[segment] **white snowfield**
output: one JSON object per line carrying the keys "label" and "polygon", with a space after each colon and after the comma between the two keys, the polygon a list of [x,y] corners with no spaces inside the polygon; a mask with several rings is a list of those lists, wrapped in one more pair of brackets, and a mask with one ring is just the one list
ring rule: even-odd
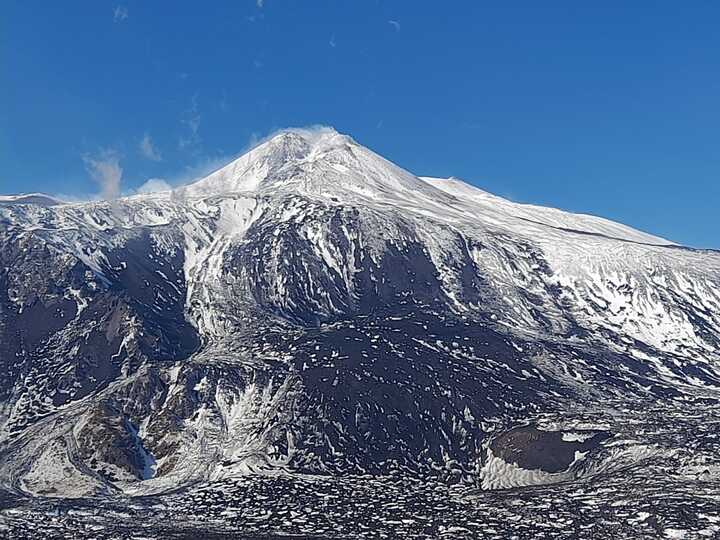
{"label": "white snowfield", "polygon": [[57,198],[41,193],[26,193],[28,194],[6,195],[0,195],[0,205],[9,204],[34,204],[51,205],[62,204],[63,201]]}
{"label": "white snowfield", "polygon": [[515,203],[486,192],[455,178],[446,179],[423,177],[423,179],[435,187],[456,197],[461,201],[474,207],[479,217],[489,217],[511,228],[522,228],[523,223],[545,225],[556,229],[589,233],[628,241],[658,245],[674,245],[672,242],[634,229],[624,225],[597,216],[570,213],[558,209],[532,205]]}

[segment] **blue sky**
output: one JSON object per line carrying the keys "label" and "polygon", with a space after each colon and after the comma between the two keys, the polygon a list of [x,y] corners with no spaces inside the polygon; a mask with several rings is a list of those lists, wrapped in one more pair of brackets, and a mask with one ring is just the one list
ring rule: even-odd
{"label": "blue sky", "polygon": [[134,190],[151,177],[181,182],[227,160],[279,127],[328,124],[416,174],[459,177],[510,199],[601,215],[692,246],[720,248],[720,143],[720,4],[713,2],[543,2],[290,1],[166,2],[118,1],[26,2],[7,0],[0,23],[0,193],[37,191],[82,196],[100,191],[89,172],[94,161],[110,155],[122,167],[121,191]]}

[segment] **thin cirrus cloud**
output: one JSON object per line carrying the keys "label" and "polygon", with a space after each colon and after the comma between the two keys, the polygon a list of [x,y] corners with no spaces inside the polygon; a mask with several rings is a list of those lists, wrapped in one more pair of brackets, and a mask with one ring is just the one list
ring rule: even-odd
{"label": "thin cirrus cloud", "polygon": [[88,154],[83,156],[83,160],[88,171],[93,180],[98,184],[101,190],[101,197],[106,200],[115,200],[120,196],[123,170],[120,164],[120,157],[116,150],[106,149],[93,156]]}
{"label": "thin cirrus cloud", "polygon": [[145,133],[139,144],[139,148],[141,155],[148,159],[152,161],[161,161],[163,157],[155,145],[151,137],[148,133]]}
{"label": "thin cirrus cloud", "polygon": [[117,5],[113,10],[113,20],[117,23],[125,21],[128,17],[129,13],[128,12],[128,8],[121,5]]}
{"label": "thin cirrus cloud", "polygon": [[140,194],[144,194],[161,192],[170,191],[174,188],[165,180],[160,178],[151,178],[144,183],[136,189],[136,192]]}
{"label": "thin cirrus cloud", "polygon": [[386,21],[395,29],[395,31],[399,32],[401,28],[401,26],[399,22],[394,20],[390,20]]}
{"label": "thin cirrus cloud", "polygon": [[178,145],[181,150],[187,149],[191,149],[200,145],[201,141],[199,130],[201,118],[197,101],[197,96],[193,96],[190,107],[183,112],[181,123],[187,127],[189,131],[188,135],[184,136],[179,139]]}

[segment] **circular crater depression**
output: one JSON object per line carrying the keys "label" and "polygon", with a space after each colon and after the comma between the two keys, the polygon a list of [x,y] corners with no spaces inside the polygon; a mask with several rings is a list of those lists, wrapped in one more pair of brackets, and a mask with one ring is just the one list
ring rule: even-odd
{"label": "circular crater depression", "polygon": [[612,436],[610,432],[599,430],[572,429],[557,431],[547,431],[539,429],[533,425],[514,428],[497,436],[491,443],[487,451],[487,459],[481,471],[482,487],[486,489],[500,489],[524,486],[548,484],[576,479],[584,469],[584,462],[601,449],[603,442]]}

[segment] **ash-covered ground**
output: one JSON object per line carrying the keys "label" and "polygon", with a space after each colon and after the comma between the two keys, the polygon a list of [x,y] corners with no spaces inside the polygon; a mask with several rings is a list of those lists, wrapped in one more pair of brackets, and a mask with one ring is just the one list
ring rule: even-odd
{"label": "ash-covered ground", "polygon": [[588,467],[574,479],[553,484],[507,489],[484,490],[469,483],[450,484],[401,474],[381,476],[317,476],[283,473],[248,475],[194,486],[158,496],[73,499],[22,499],[3,494],[0,529],[6,538],[174,538],[436,539],[619,538],[720,538],[720,425],[713,403],[694,402],[637,403],[621,408],[610,402],[602,413],[588,410],[567,411],[563,416],[549,414],[534,419],[545,430],[554,425],[603,427],[612,434],[601,452],[592,458],[603,467]]}

